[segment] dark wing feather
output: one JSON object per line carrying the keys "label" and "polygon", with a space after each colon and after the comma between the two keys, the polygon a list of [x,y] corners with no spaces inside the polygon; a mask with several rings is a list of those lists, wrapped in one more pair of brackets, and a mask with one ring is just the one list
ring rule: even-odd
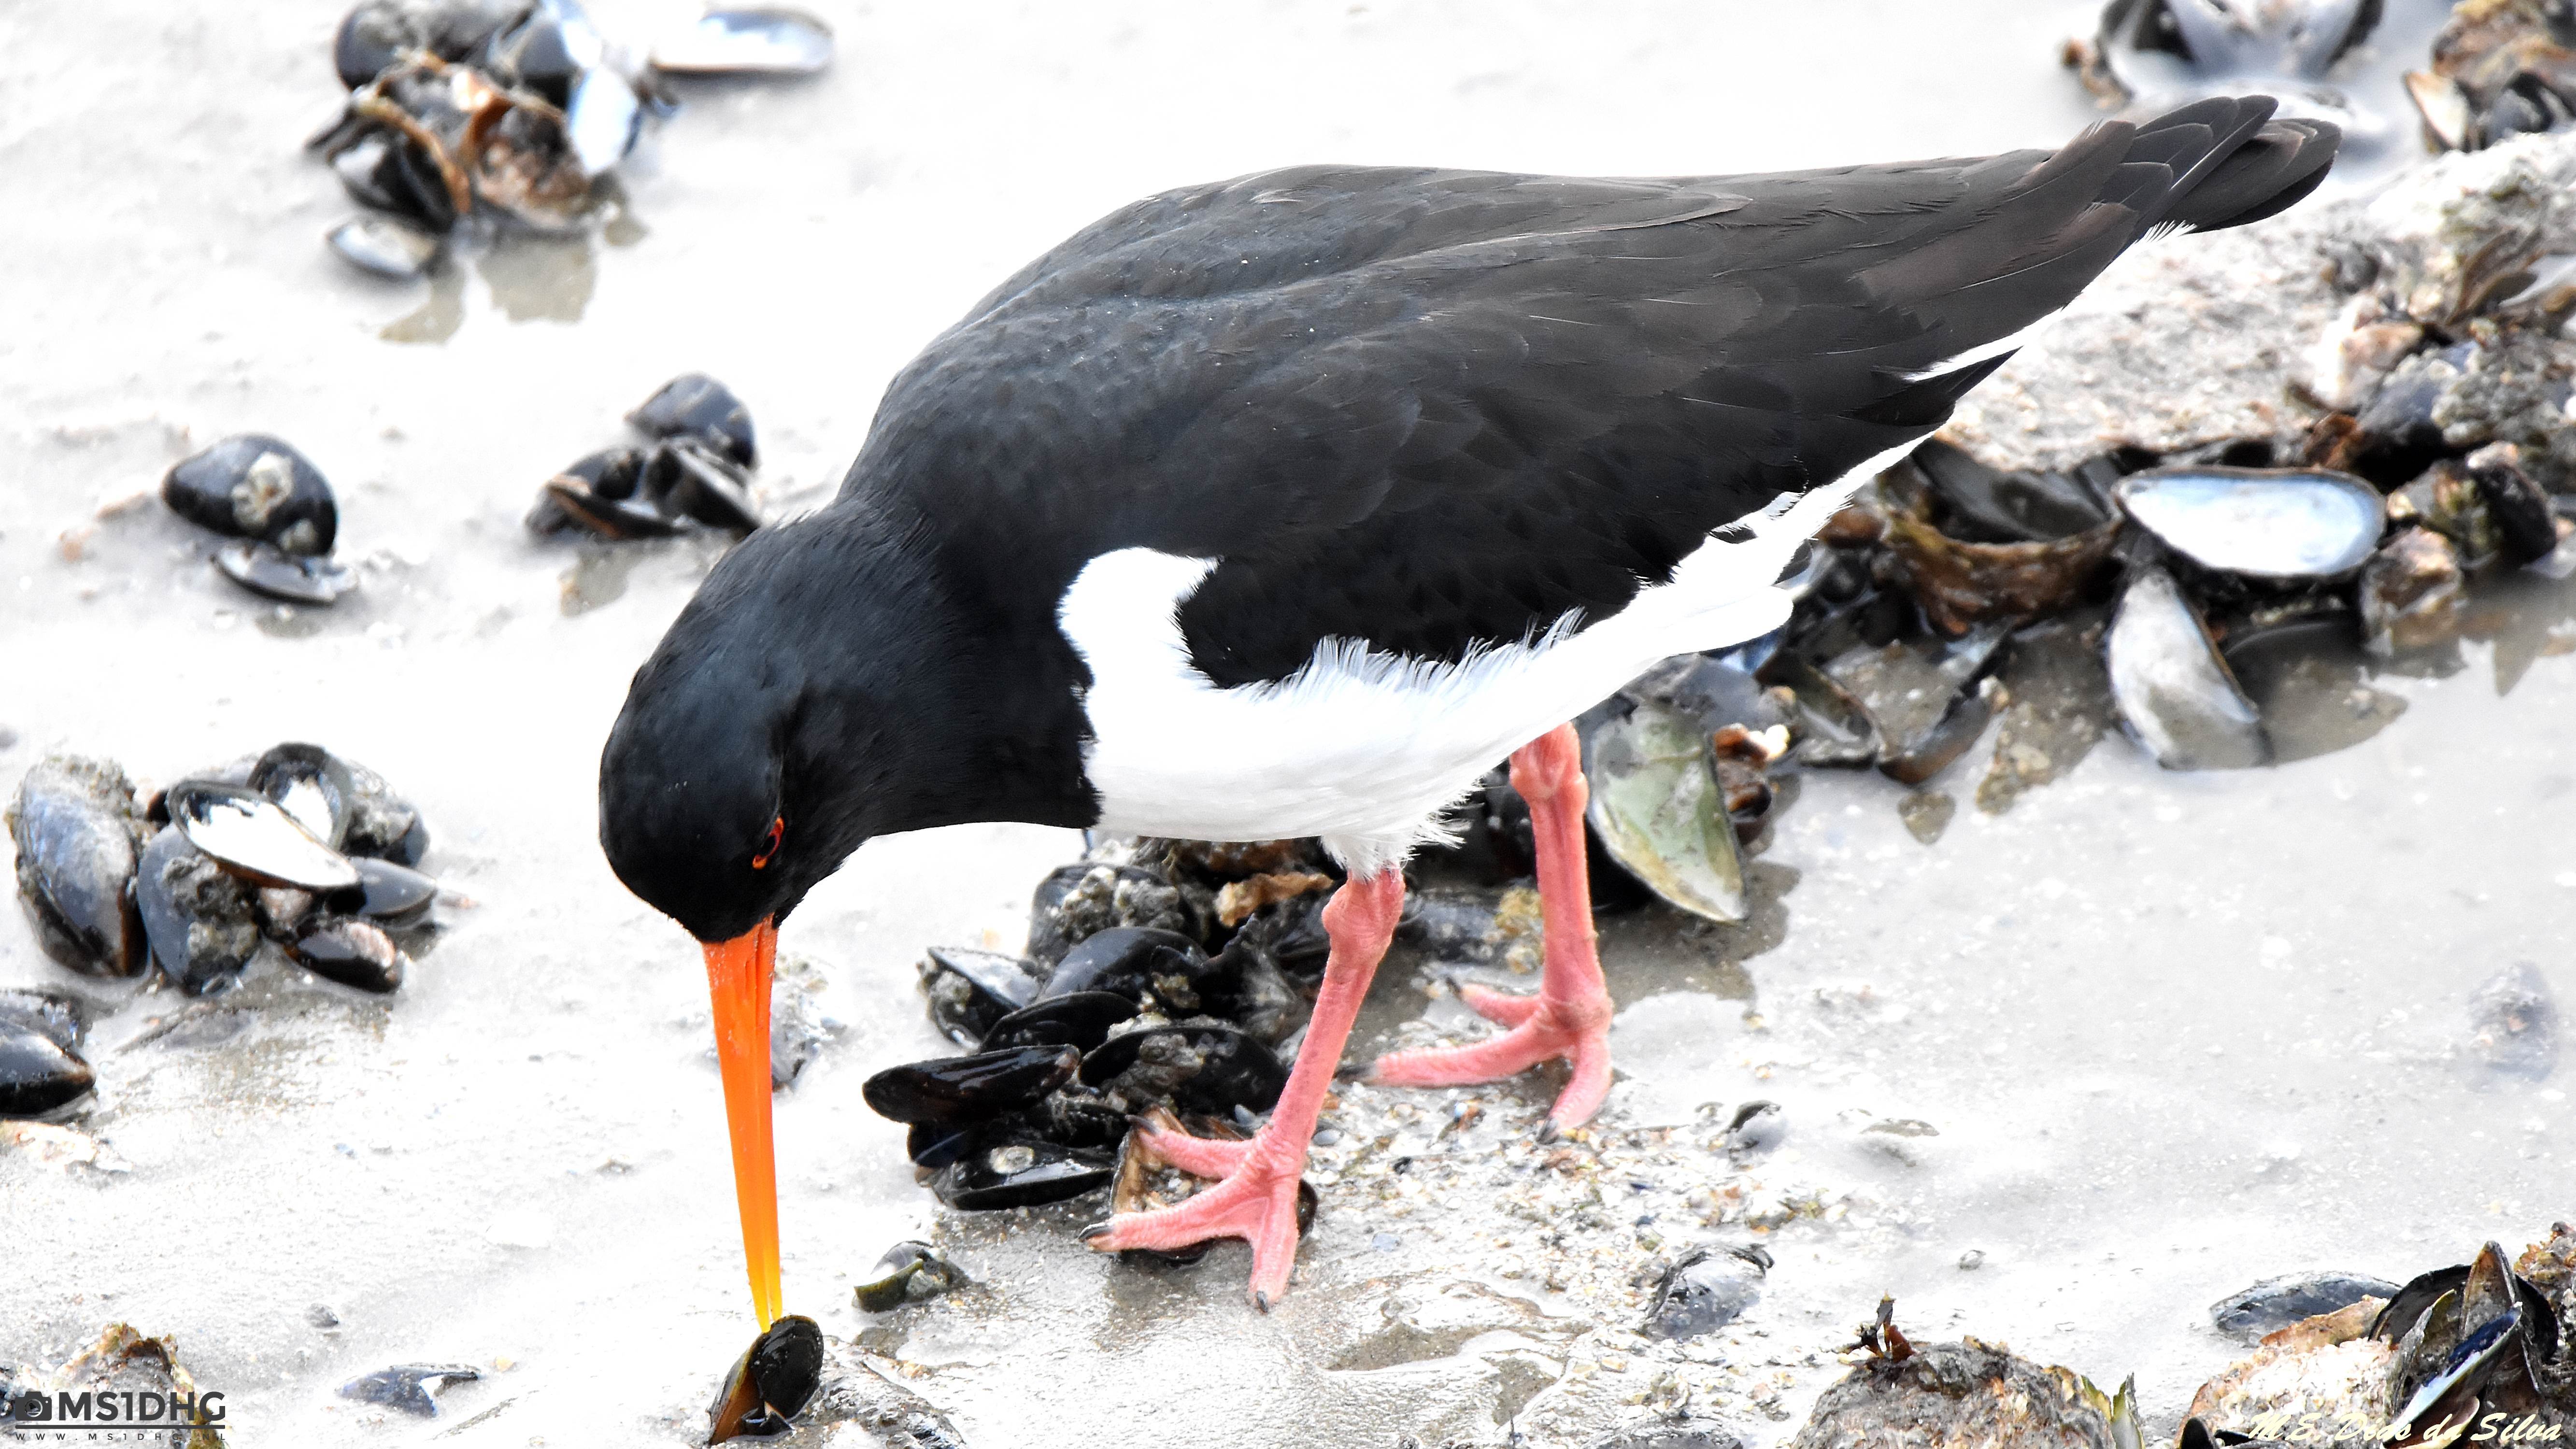
{"label": "dark wing feather", "polygon": [[1750,177],[1594,180],[1448,171],[1307,167],[1164,194],[1122,210],[1057,247],[992,293],[895,380],[847,488],[923,508],[960,586],[1010,610],[1051,609],[1075,571],[1099,552],[1136,545],[1220,560],[1181,612],[1194,660],[1221,685],[1285,677],[1336,635],[1429,659],[1531,634],[1570,614],[1611,614],[1719,528],[1934,428],[1993,363],[1925,372],[2056,311],[2156,221],[2219,225],[2258,213],[2279,186],[2312,185],[2334,148],[2331,133],[2267,122],[2270,101],[2207,101],[2147,126],[2100,124],[2057,151]]}

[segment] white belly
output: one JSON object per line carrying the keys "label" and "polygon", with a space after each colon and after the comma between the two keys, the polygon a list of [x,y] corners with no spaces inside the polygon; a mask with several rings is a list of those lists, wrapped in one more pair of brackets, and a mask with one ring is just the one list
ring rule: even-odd
{"label": "white belly", "polygon": [[1093,733],[1084,762],[1108,831],[1219,841],[1317,836],[1349,868],[1363,872],[1399,862],[1417,845],[1439,834],[1439,816],[1509,752],[1595,704],[1663,658],[1757,638],[1785,621],[1792,601],[1774,584],[1796,549],[1876,465],[1751,525],[1753,536],[1740,542],[1709,541],[1682,562],[1670,582],[1642,590],[1623,612],[1571,632],[1561,626],[1534,640],[1495,647],[1458,664],[1427,664],[1369,650],[1354,640],[1328,640],[1297,674],[1280,683],[1220,689],[1190,665],[1175,611],[1213,563],[1138,548],[1093,559],[1064,596],[1059,623],[1095,678],[1083,702]]}

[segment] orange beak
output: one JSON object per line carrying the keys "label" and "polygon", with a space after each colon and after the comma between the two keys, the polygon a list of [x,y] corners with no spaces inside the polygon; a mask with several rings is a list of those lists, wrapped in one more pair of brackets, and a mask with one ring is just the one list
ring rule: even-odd
{"label": "orange beak", "polygon": [[704,945],[712,998],[714,1025],[731,1142],[735,1184],[748,1274],[758,1320],[765,1331],[782,1312],[773,1140],[770,1044],[771,985],[777,935],[775,923],[766,920],[745,935],[724,943]]}

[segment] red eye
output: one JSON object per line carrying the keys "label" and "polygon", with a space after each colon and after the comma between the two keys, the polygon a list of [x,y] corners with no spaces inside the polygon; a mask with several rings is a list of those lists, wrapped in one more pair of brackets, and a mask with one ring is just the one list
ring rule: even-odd
{"label": "red eye", "polygon": [[753,858],[751,863],[754,869],[766,868],[779,849],[783,838],[784,817],[774,817],[762,848]]}

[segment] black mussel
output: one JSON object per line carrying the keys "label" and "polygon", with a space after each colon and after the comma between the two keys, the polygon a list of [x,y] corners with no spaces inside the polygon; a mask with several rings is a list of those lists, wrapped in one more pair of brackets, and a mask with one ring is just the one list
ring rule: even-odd
{"label": "black mussel", "polygon": [[722,384],[702,374],[690,373],[673,378],[627,416],[627,422],[638,430],[657,439],[695,438],[709,444],[730,461],[745,468],[756,465],[756,446],[752,422],[746,406]]}
{"label": "black mussel", "polygon": [[225,546],[213,557],[218,570],[238,585],[258,595],[287,603],[328,606],[358,587],[357,575],[328,557],[296,556],[264,542],[244,541]]}
{"label": "black mussel", "polygon": [[290,741],[271,748],[254,764],[247,780],[249,788],[269,798],[315,838],[335,849],[345,836],[358,791],[350,771],[320,746]]}
{"label": "black mussel", "polygon": [[355,911],[384,927],[402,929],[420,924],[428,918],[440,887],[436,880],[425,874],[388,861],[360,857],[350,861],[359,874]]}
{"label": "black mussel", "polygon": [[48,1113],[75,1100],[92,1089],[93,1077],[89,1066],[68,1046],[33,1026],[0,1016],[0,1118],[26,1118]]}
{"label": "black mussel", "polygon": [[577,486],[596,498],[608,500],[626,500],[635,496],[645,474],[646,452],[632,447],[616,446],[589,454],[569,465],[556,478]]}
{"label": "black mussel", "polygon": [[358,787],[340,849],[349,856],[381,859],[401,866],[417,868],[426,856],[429,840],[425,820],[413,806],[392,796],[383,780],[363,768],[350,763],[349,770]]}
{"label": "black mussel", "polygon": [[2534,963],[2522,960],[2502,969],[2479,986],[2471,999],[2472,1048],[2479,1060],[2495,1071],[2537,1082],[2547,1080],[2557,1068],[2560,1013],[2545,978]]}
{"label": "black mussel", "polygon": [[496,78],[539,95],[558,110],[567,109],[576,85],[587,70],[602,62],[605,44],[582,10],[561,0],[539,0],[513,23],[493,33],[482,49],[480,66]]}
{"label": "black mussel", "polygon": [[525,7],[524,0],[432,0],[419,13],[426,47],[441,59],[452,62],[469,61],[487,46],[492,36],[518,16]]}
{"label": "black mussel", "polygon": [[1026,955],[1042,966],[1051,967],[1075,944],[1099,931],[1115,926],[1163,928],[1196,938],[1203,934],[1182,894],[1163,873],[1143,865],[1113,865],[1084,862],[1061,867],[1050,873],[1034,892]]}
{"label": "black mussel", "polygon": [[919,1168],[934,1171],[945,1167],[976,1146],[987,1124],[980,1122],[966,1125],[927,1123],[910,1123],[907,1135],[907,1157]]}
{"label": "black mussel", "polygon": [[275,801],[253,789],[206,780],[186,780],[170,787],[161,798],[170,820],[192,845],[228,868],[263,884],[291,886],[306,890],[330,891],[360,884],[358,872],[349,859],[317,837]]}
{"label": "black mussel", "polygon": [[683,515],[714,527],[744,534],[760,527],[760,518],[742,471],[695,434],[668,439],[653,450],[646,471],[646,489],[666,512]]}
{"label": "black mussel", "polygon": [[1110,1185],[1114,1174],[1114,1158],[1095,1149],[1071,1149],[1045,1142],[999,1141],[980,1143],[941,1170],[931,1184],[940,1201],[955,1210],[978,1211],[1034,1206],[1066,1200]]}
{"label": "black mussel", "polygon": [[420,278],[436,261],[445,244],[439,235],[404,219],[389,215],[372,215],[347,220],[326,234],[326,242],[337,255],[362,271],[398,281]]}
{"label": "black mussel", "polygon": [[2461,464],[2474,484],[2492,524],[2499,556],[2510,566],[2528,565],[2551,555],[2559,545],[2556,522],[2547,493],[2523,469],[2517,444],[2491,444],[2469,455]]}
{"label": "black mussel", "polygon": [[578,525],[602,537],[619,541],[673,536],[681,530],[678,524],[647,504],[631,499],[603,498],[559,476],[544,484],[544,496]]}
{"label": "black mussel", "polygon": [[1309,1003],[1266,948],[1238,937],[1213,959],[1194,985],[1200,1008],[1234,1022],[1266,1044],[1276,1048],[1305,1024],[1311,1013]]}
{"label": "black mussel", "polygon": [[439,1412],[435,1396],[454,1382],[473,1382],[482,1376],[474,1366],[458,1364],[431,1365],[415,1364],[390,1367],[366,1375],[342,1385],[338,1392],[341,1397],[391,1408],[421,1417],[433,1417]]}
{"label": "black mussel", "polygon": [[1760,1246],[1699,1249],[1680,1258],[1662,1275],[1644,1327],[1646,1334],[1673,1340],[1689,1339],[1734,1321],[1759,1298],[1761,1286],[1773,1259]]}
{"label": "black mussel", "polygon": [[1311,894],[1273,903],[1258,911],[1237,930],[1229,945],[1240,943],[1257,946],[1285,971],[1311,979],[1320,975],[1330,951],[1330,937],[1321,919],[1328,897]]}
{"label": "black mussel", "polygon": [[10,1024],[35,1032],[68,1052],[76,1052],[86,1029],[85,1010],[77,999],[61,992],[29,988],[0,989],[0,1024]]}
{"label": "black mussel", "polygon": [[2206,569],[2249,578],[2319,583],[2345,577],[2361,567],[2376,547],[2386,521],[2381,493],[2356,477],[2320,469],[2266,470],[2192,466],[2139,472],[2122,479],[2114,492],[2123,510],[2177,554]]}
{"label": "black mussel", "polygon": [[1099,932],[1072,948],[1054,967],[1036,999],[1044,1000],[1092,991],[1112,992],[1141,1004],[1156,999],[1186,1012],[1200,1009],[1193,983],[1208,969],[1208,957],[1194,941],[1173,931],[1121,927]]}
{"label": "black mussel", "polygon": [[2243,768],[2270,761],[2271,747],[2261,720],[2212,643],[2200,619],[2168,573],[2155,567],[2135,572],[2119,604],[2106,643],[2106,662],[2114,700],[2128,732],[2165,767],[2178,770]]}
{"label": "black mussel", "polygon": [[831,31],[817,18],[791,10],[756,8],[709,10],[691,23],[662,36],[651,48],[652,63],[662,70],[687,74],[813,74],[828,66],[834,49]]}
{"label": "black mussel", "polygon": [[113,762],[55,755],[40,762],[26,773],[7,812],[20,900],[47,955],[72,969],[91,975],[134,976],[146,969],[149,955],[134,892],[141,836],[132,784]]}
{"label": "black mussel", "polygon": [[336,539],[336,506],[331,489],[317,468],[291,445],[268,435],[251,434],[226,438],[173,465],[162,482],[162,498],[171,509],[194,524],[228,535],[273,543],[284,553],[301,557],[329,554]]}
{"label": "black mussel", "polygon": [[1115,993],[1091,991],[1044,999],[998,1020],[984,1039],[987,1050],[1039,1046],[1068,1046],[1085,1052],[1100,1044],[1114,1027],[1136,1016],[1141,1009],[1137,1002]]}
{"label": "black mussel", "polygon": [[903,1123],[967,1123],[1026,1106],[1074,1079],[1081,1066],[1080,1054],[1061,1045],[1011,1047],[960,1057],[933,1059],[890,1068],[873,1075],[861,1088],[864,1100],[883,1117]]}
{"label": "black mussel", "polygon": [[332,155],[329,164],[350,197],[365,207],[409,220],[433,234],[444,234],[456,224],[459,204],[437,159],[412,138],[397,131],[375,130],[364,133]]}
{"label": "black mussel", "polygon": [[1911,458],[1949,514],[1944,532],[1960,540],[1981,543],[2039,542],[2075,536],[2111,520],[2110,508],[2082,482],[2068,475],[2001,471],[1990,468],[1960,448],[1933,438],[1918,447]]}
{"label": "black mussel", "polygon": [[403,52],[421,47],[425,38],[407,8],[393,0],[368,0],[352,9],[344,18],[333,40],[333,61],[344,86],[352,91],[368,84],[402,57]]}
{"label": "black mussel", "polygon": [[1034,1000],[1043,978],[1030,962],[1003,954],[963,948],[932,947],[917,970],[932,1022],[952,1041],[970,1048],[979,1046],[996,1022]]}
{"label": "black mussel", "polygon": [[1275,1106],[1289,1070],[1263,1042],[1228,1024],[1202,1020],[1141,1029],[1116,1035],[1084,1056],[1081,1066],[1082,1081],[1100,1090],[1105,1100],[1134,1112],[1152,1104],[1167,1103],[1180,1112],[1224,1116],[1239,1106],[1259,1113]]}
{"label": "black mussel", "polygon": [[260,934],[251,886],[193,847],[185,833],[174,827],[162,830],[144,851],[137,875],[137,899],[153,959],[187,995],[203,995],[229,987],[259,947]]}
{"label": "black mussel", "polygon": [[2328,1271],[2293,1274],[2262,1280],[2211,1305],[2210,1316],[2220,1332],[2243,1339],[2255,1339],[2310,1317],[2336,1312],[2366,1298],[2391,1299],[2399,1292],[2398,1285],[2366,1275]]}
{"label": "black mussel", "polygon": [[2537,1360],[2545,1362],[2556,1356],[2560,1340],[2556,1316],[2547,1297],[2535,1284],[2506,1267],[2500,1246],[2489,1242],[2473,1263],[2433,1270],[2415,1277],[2398,1289],[2372,1321],[2366,1336],[2393,1342],[2402,1340],[2447,1298],[2455,1308],[2465,1304],[2485,1309],[2484,1323],[2509,1306],[2519,1307]]}
{"label": "black mussel", "polygon": [[314,974],[350,987],[381,994],[396,991],[403,982],[408,959],[379,925],[362,918],[323,918],[307,923],[286,949],[289,957]]}
{"label": "black mussel", "polygon": [[962,1271],[930,1245],[916,1241],[898,1242],[879,1259],[868,1278],[856,1285],[855,1294],[859,1308],[872,1313],[883,1313],[906,1304],[951,1291],[968,1281]]}
{"label": "black mussel", "polygon": [[1729,1153],[1739,1159],[1767,1150],[1776,1145],[1787,1135],[1788,1127],[1785,1111],[1778,1103],[1756,1099],[1741,1103],[1732,1115],[1721,1141]]}
{"label": "black mussel", "polygon": [[757,1337],[727,1375],[710,1410],[709,1445],[741,1437],[763,1437],[786,1433],[793,1418],[811,1399],[821,1383],[824,1346],[819,1326],[810,1318],[792,1314],[779,1319]]}

